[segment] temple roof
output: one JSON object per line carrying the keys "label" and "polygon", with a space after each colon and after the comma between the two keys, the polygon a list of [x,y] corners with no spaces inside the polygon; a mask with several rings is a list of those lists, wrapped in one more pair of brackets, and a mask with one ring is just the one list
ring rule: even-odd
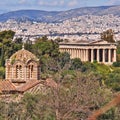
{"label": "temple roof", "polygon": [[10,61],[12,62],[13,61],[21,61],[25,63],[30,60],[33,60],[38,61],[38,58],[32,53],[27,50],[24,49],[24,46],[23,48],[15,53],[10,57]]}

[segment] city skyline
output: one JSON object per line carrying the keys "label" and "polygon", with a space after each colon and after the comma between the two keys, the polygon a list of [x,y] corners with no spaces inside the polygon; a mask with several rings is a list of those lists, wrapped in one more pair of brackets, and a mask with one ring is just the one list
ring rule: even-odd
{"label": "city skyline", "polygon": [[62,11],[76,8],[85,7],[101,6],[117,5],[119,5],[120,4],[120,0],[100,0],[96,2],[96,0],[87,0],[81,1],[83,0],[30,0],[32,1],[28,0],[11,0],[13,1],[7,0],[3,0],[5,1],[0,1],[0,7],[1,5],[0,12],[1,13],[3,13],[11,11],[26,9],[35,9],[39,10],[52,11]]}

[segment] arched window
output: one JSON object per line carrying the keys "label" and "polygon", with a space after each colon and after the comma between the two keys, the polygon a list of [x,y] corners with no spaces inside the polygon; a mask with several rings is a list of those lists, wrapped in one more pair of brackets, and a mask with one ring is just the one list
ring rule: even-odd
{"label": "arched window", "polygon": [[28,65],[28,78],[33,78],[33,70],[34,66],[32,65]]}
{"label": "arched window", "polygon": [[20,64],[19,69],[19,77],[22,78],[22,66]]}
{"label": "arched window", "polygon": [[18,71],[19,73],[19,68],[17,64],[16,67],[16,78],[18,78],[18,73],[19,75]]}
{"label": "arched window", "polygon": [[31,65],[31,78],[33,78],[33,65]]}
{"label": "arched window", "polygon": [[21,79],[23,77],[22,72],[22,66],[20,65],[16,65],[16,78]]}

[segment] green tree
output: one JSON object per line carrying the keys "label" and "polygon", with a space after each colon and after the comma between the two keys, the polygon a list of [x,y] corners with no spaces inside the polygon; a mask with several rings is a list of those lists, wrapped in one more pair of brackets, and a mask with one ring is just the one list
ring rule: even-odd
{"label": "green tree", "polygon": [[102,33],[101,34],[101,39],[106,41],[114,43],[115,42],[114,37],[114,33],[112,29],[108,29],[110,30],[107,30]]}
{"label": "green tree", "polygon": [[46,54],[52,57],[55,57],[59,55],[59,47],[58,43],[55,42],[51,40],[49,40],[45,37],[37,39],[34,45],[33,44],[33,49],[34,53],[38,56],[39,59],[41,56],[41,55],[45,55]]}
{"label": "green tree", "polygon": [[71,65],[70,69],[77,70],[81,68],[82,67],[82,63],[80,59],[78,58],[73,59],[71,61]]}
{"label": "green tree", "polygon": [[[13,41],[12,40],[14,36],[15,32],[10,30],[6,31],[4,31],[0,32],[0,67],[4,67],[5,65],[5,60],[7,59],[14,53],[18,50],[21,49],[21,45],[23,44],[19,43],[16,43]],[[4,73],[2,72],[0,76],[3,78],[4,77]],[[4,71],[3,69],[2,71]]]}
{"label": "green tree", "polygon": [[70,64],[70,57],[69,53],[65,52],[61,53],[60,52],[58,59],[58,64],[59,64],[61,69],[62,69]]}

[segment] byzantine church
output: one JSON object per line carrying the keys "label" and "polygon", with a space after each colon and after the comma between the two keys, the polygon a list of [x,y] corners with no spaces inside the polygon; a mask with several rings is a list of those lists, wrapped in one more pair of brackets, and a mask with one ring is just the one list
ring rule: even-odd
{"label": "byzantine church", "polygon": [[[10,58],[6,60],[5,67],[6,67],[5,76],[5,80],[0,81],[0,92],[2,95],[13,94],[18,94],[22,93],[22,94],[26,92],[34,93],[41,91],[41,89],[45,89],[45,86],[49,86],[51,84],[47,85],[47,84],[51,82],[51,80],[49,79],[45,81],[46,80],[40,80],[40,62],[38,58],[33,54],[27,50],[24,49],[24,44],[22,48],[22,49],[17,51],[17,52],[13,54]],[[48,81],[50,80],[50,82]],[[54,85],[54,82],[53,83]]]}

